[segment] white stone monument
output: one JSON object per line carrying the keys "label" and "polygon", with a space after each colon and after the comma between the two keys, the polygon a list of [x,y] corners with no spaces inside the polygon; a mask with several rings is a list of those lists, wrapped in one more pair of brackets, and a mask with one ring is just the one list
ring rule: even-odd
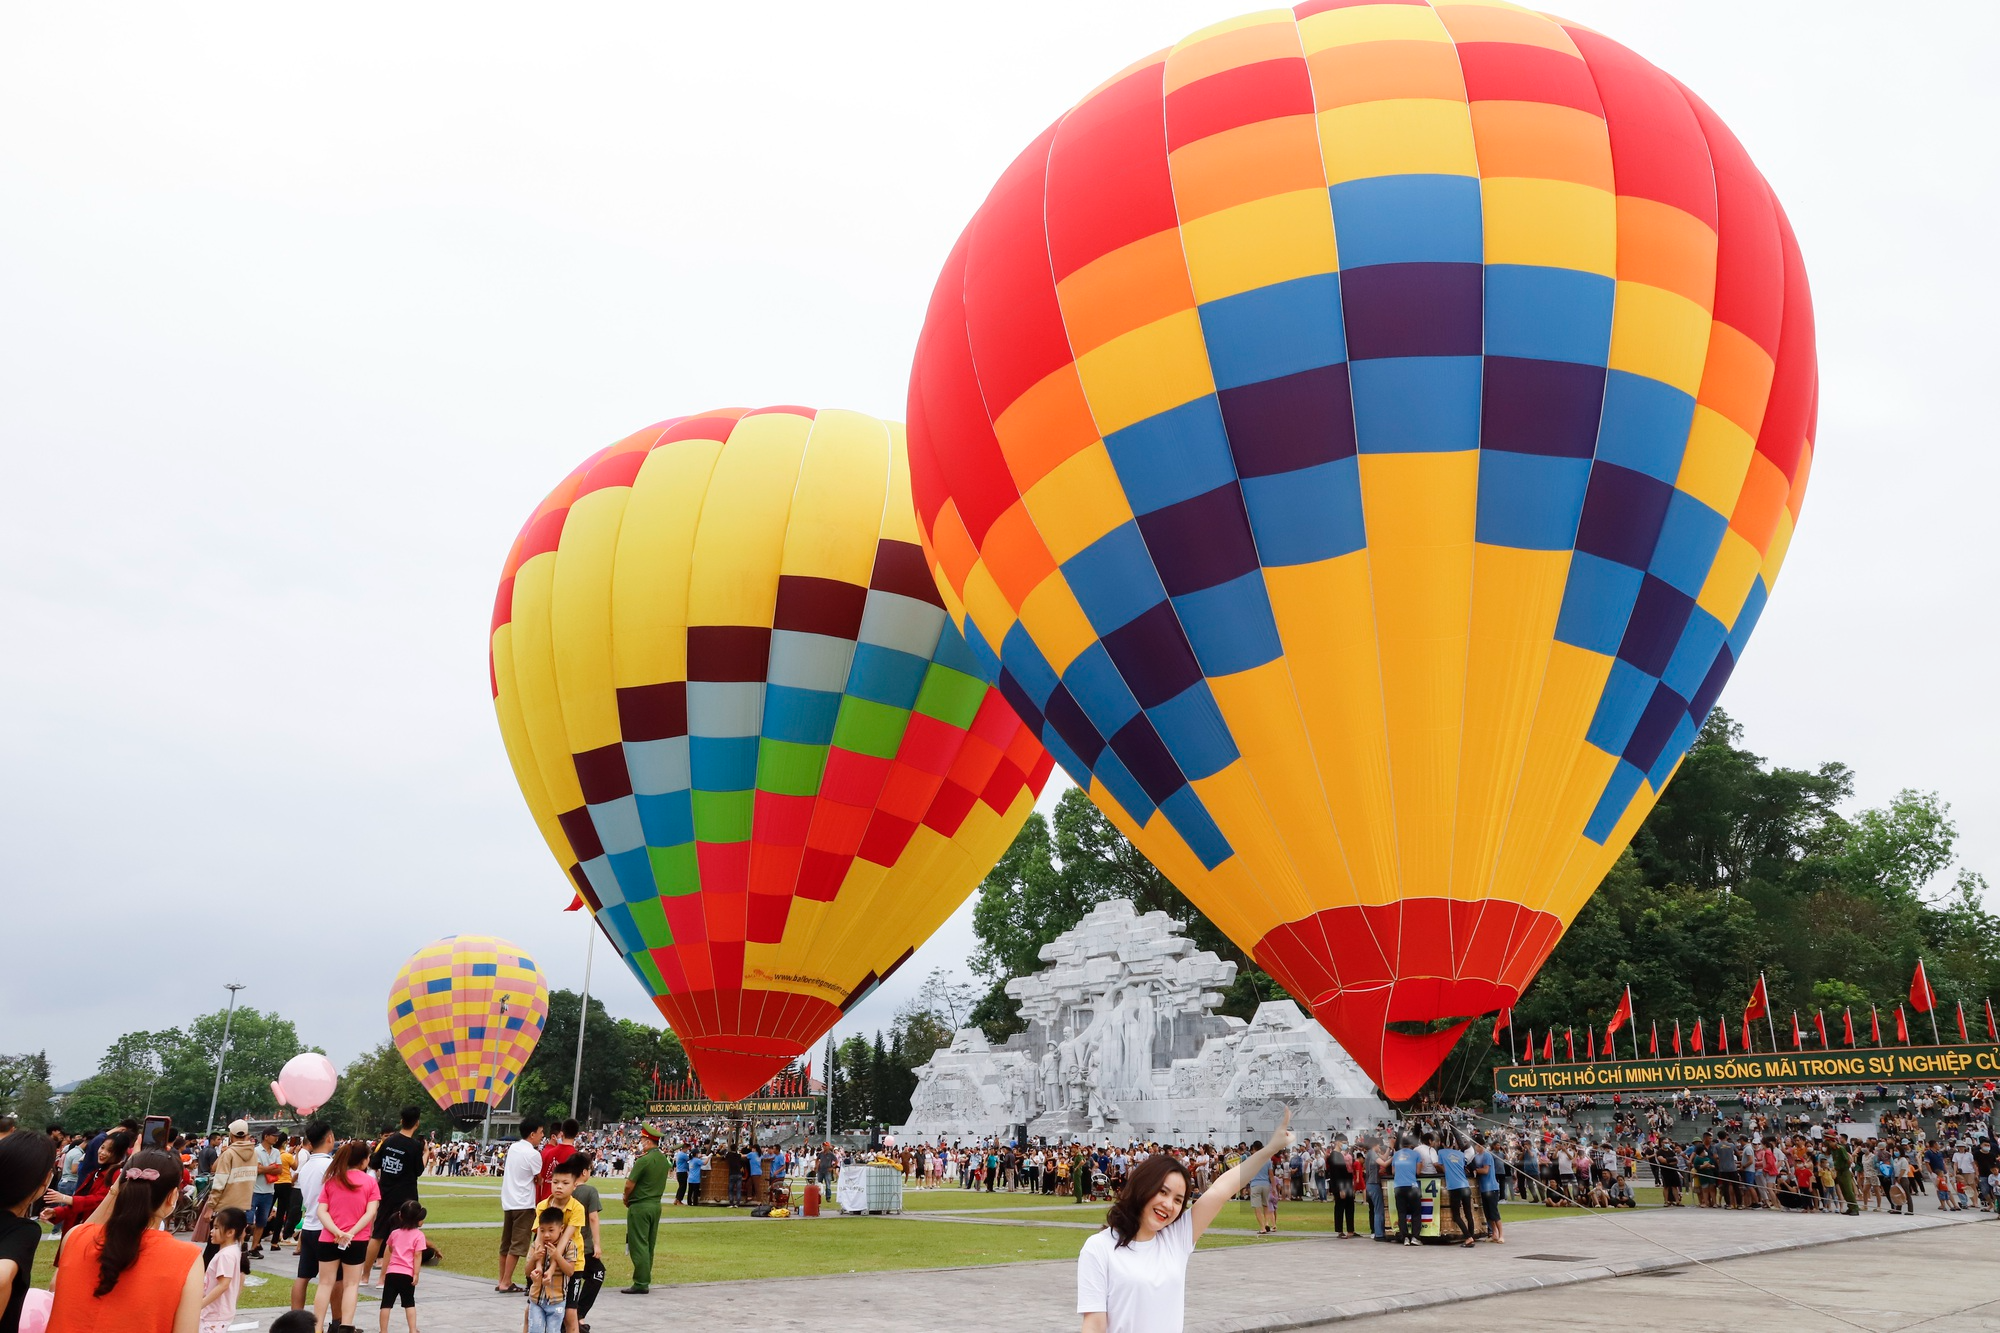
{"label": "white stone monument", "polygon": [[1308,1135],[1364,1129],[1391,1114],[1367,1077],[1330,1035],[1290,1000],[1262,1004],[1251,1022],[1213,1014],[1237,967],[1195,947],[1165,913],[1137,914],[1130,900],[1098,904],[1076,927],[1041,949],[1045,970],[1007,983],[1028,1028],[996,1049],[978,1028],[966,1028],[919,1070],[909,1123],[894,1131],[906,1141],[931,1142],[1008,1137],[1019,1131],[1050,1141],[1235,1142],[1267,1132],[1283,1104],[1294,1108],[1294,1129]]}

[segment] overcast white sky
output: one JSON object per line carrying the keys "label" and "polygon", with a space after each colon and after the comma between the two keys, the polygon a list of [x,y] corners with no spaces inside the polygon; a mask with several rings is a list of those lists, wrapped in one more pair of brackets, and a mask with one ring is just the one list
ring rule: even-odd
{"label": "overcast white sky", "polygon": [[[935,273],[958,231],[1011,156],[1075,98],[1136,57],[1238,9],[1233,0],[1017,0],[1005,5],[84,4],[10,4],[0,29],[0,837],[7,962],[0,969],[0,1052],[47,1047],[60,1081],[84,1075],[119,1031],[175,1024],[221,1003],[229,979],[343,1061],[383,1037],[382,994],[410,949],[451,930],[502,932],[536,952],[556,987],[580,982],[585,929],[512,784],[486,692],[485,635],[496,572],[513,533],[544,490],[589,451],[655,419],[716,405],[797,401],[901,417],[909,357]],[[1790,764],[1848,760],[1869,804],[1914,784],[1953,802],[1968,863],[2000,873],[2000,774],[1995,773],[1993,431],[1996,176],[1990,4],[1933,5],[1907,25],[1879,6],[1576,0],[1567,14],[1624,41],[1699,91],[1735,128],[1791,212],[1814,282],[1825,388],[1812,492],[1776,599],[1724,699],[1760,752]],[[971,940],[964,910],[850,1025],[879,1027],[931,965],[960,966]],[[595,987],[616,1014],[655,1018],[638,984],[602,949]]]}

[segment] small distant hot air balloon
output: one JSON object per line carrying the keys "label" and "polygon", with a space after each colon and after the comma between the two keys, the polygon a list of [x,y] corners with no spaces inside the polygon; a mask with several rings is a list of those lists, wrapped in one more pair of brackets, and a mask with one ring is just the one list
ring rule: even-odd
{"label": "small distant hot air balloon", "polygon": [[453,935],[426,944],[406,961],[393,983],[388,1002],[389,1027],[399,1054],[438,1105],[462,1128],[483,1122],[506,1094],[537,1045],[548,1018],[548,987],[533,959],[505,939],[484,935]]}
{"label": "small distant hot air balloon", "polygon": [[908,407],[915,504],[934,572],[984,671],[1111,820],[1224,931],[1311,1009],[1393,1098],[1417,1091],[1470,1017],[1511,1006],[1658,797],[1745,649],[1786,553],[1812,461],[1817,385],[1811,298],[1790,224],[1742,147],[1705,103],[1609,38],[1510,4],[1309,2],[1215,24],[1117,74],[1059,119],[1009,167],[966,228],[939,278],[916,353]]}
{"label": "small distant hot air balloon", "polygon": [[291,1105],[300,1115],[308,1115],[327,1104],[338,1084],[337,1071],[328,1057],[319,1052],[305,1052],[295,1056],[284,1065],[277,1080],[270,1085],[274,1098],[280,1106]]}
{"label": "small distant hot air balloon", "polygon": [[1054,761],[985,680],[947,616],[918,544],[901,426],[854,413],[778,406],[721,411],[655,424],[588,458],[536,509],[507,558],[493,616],[491,654],[496,712],[515,773],[544,838],[602,929],[684,1044],[708,1094],[742,1099],[806,1051],[944,921],[993,865],[1028,815]]}

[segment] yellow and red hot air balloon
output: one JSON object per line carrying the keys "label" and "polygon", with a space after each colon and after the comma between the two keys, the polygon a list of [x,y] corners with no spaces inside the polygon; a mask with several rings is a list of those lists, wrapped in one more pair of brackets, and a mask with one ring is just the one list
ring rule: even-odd
{"label": "yellow and red hot air balloon", "polygon": [[548,1018],[548,990],[545,978],[532,959],[509,941],[490,935],[452,935],[424,945],[406,961],[392,985],[388,1001],[389,1031],[400,1055],[437,1104],[461,1127],[479,1124],[506,1095],[539,1042]]}
{"label": "yellow and red hot air balloon", "polygon": [[1117,74],[1052,125],[1006,171],[960,237],[937,284],[914,364],[908,416],[917,511],[934,572],[986,673],[1121,830],[1340,1039],[1392,1097],[1416,1091],[1457,1035],[1436,1025],[1512,1004],[1659,795],[1745,648],[1788,547],[1810,466],[1817,390],[1811,299],[1790,224],[1745,152],[1705,103],[1611,39],[1511,4],[1309,2],[1209,27]]}
{"label": "yellow and red hot air balloon", "polygon": [[930,935],[988,871],[1023,823],[1054,762],[979,672],[944,610],[918,544],[901,426],[850,412],[780,407],[715,411],[651,426],[586,459],[536,509],[507,559],[492,621],[494,701],[514,771],[545,839],[599,924],[684,1044],[709,1093],[740,1100],[801,1054]]}

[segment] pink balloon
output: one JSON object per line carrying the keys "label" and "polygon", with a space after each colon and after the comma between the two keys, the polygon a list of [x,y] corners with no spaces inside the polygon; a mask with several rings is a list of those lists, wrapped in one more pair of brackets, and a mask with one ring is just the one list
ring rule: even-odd
{"label": "pink balloon", "polygon": [[44,1333],[49,1319],[52,1307],[52,1294],[48,1290],[32,1288],[26,1292],[19,1327],[21,1333]]}
{"label": "pink balloon", "polygon": [[292,1105],[300,1114],[308,1114],[325,1105],[335,1090],[338,1081],[336,1069],[325,1054],[306,1052],[296,1056],[286,1063],[272,1089],[279,1103]]}

